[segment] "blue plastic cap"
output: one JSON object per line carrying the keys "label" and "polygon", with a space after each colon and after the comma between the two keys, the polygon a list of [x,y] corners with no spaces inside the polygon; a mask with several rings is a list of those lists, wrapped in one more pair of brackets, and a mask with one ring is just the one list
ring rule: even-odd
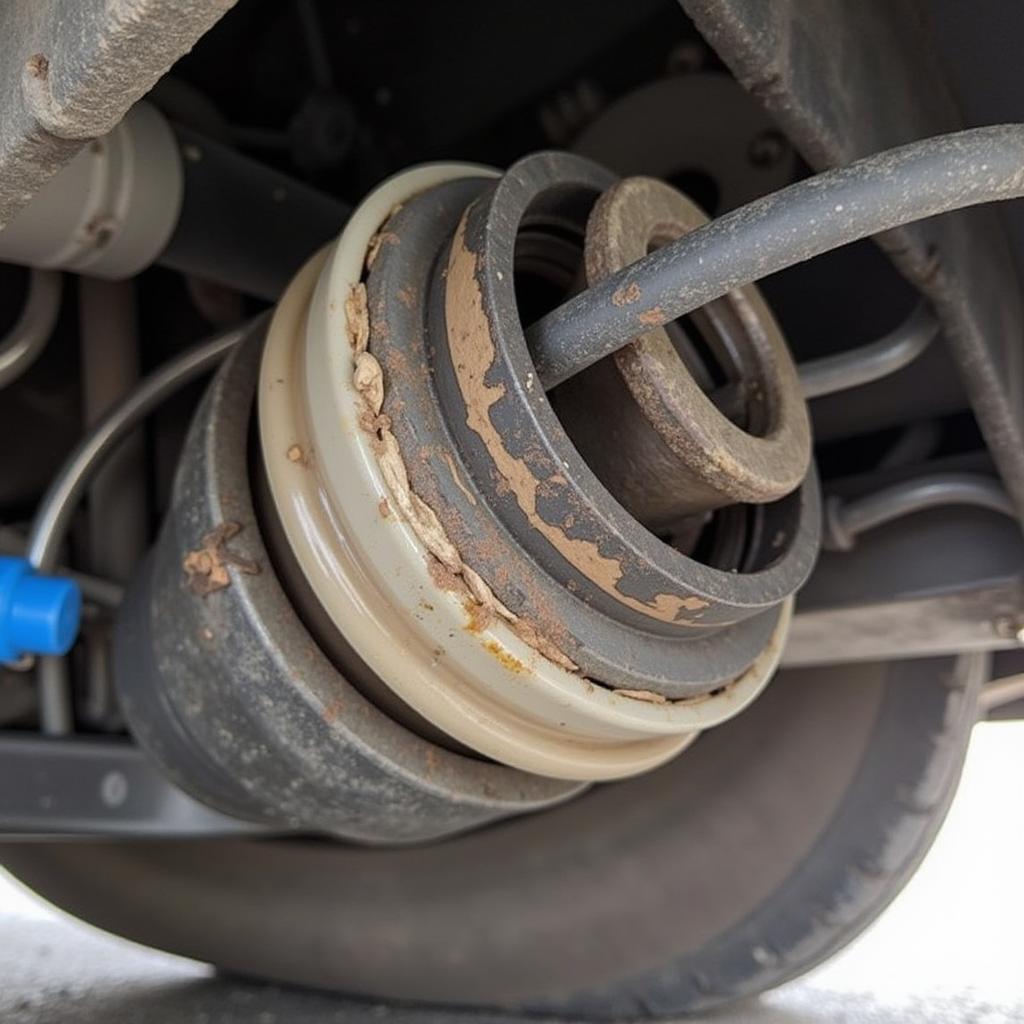
{"label": "blue plastic cap", "polygon": [[81,595],[78,587],[71,579],[38,574],[26,559],[0,556],[0,661],[15,661],[25,655],[63,655],[70,649],[78,633],[81,608]]}

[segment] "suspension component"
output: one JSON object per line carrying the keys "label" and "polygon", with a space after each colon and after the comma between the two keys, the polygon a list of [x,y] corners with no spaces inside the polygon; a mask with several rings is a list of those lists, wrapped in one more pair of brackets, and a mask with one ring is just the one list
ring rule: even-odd
{"label": "suspension component", "polygon": [[[244,821],[329,833],[369,842],[422,841],[563,800],[579,787],[472,760],[416,735],[376,708],[335,668],[313,640],[284,593],[263,540],[248,473],[246,443],[260,362],[261,334],[255,330],[220,371],[194,420],[176,481],[173,505],[149,563],[127,595],[118,623],[116,677],[123,710],[137,740],[180,787],[206,805]],[[358,665],[350,660],[349,673],[358,674]]]}
{"label": "suspension component", "polygon": [[[810,571],[817,550],[820,509],[796,372],[770,314],[752,287],[729,299],[738,311],[730,327],[748,429],[739,429],[691,385],[680,357],[671,365],[675,381],[693,391],[693,411],[674,410],[676,428],[693,432],[660,484],[694,543],[685,548],[658,538],[628,507],[628,496],[581,455],[538,381],[521,323],[563,297],[599,259],[623,260],[601,237],[626,185],[582,157],[544,153],[518,162],[504,176],[470,165],[428,166],[400,174],[363,201],[333,248],[313,259],[292,282],[267,328],[258,383],[258,449],[250,482],[244,434],[260,331],[224,369],[195,422],[168,521],[145,579],[128,596],[120,630],[119,675],[126,715],[140,739],[185,789],[227,812],[370,840],[424,838],[566,798],[578,782],[631,776],[673,758],[700,732],[740,712],[767,685],[782,652],[796,591]],[[638,209],[635,245],[661,230]],[[685,199],[668,189],[661,199],[692,215]],[[787,451],[771,460],[779,436]]]}
{"label": "suspension component", "polygon": [[[127,278],[156,262],[273,302],[311,251],[330,240],[350,213],[345,204],[233,150],[171,123],[149,103],[138,103],[111,133],[86,145],[0,232],[0,260],[41,268],[62,268],[114,280]],[[267,237],[275,239],[273,247],[259,244]],[[4,359],[0,353],[0,382]]]}
{"label": "suspension component", "polygon": [[[810,466],[810,429],[795,367],[772,315],[755,288],[748,286],[704,306],[694,324],[699,340],[711,350],[713,367],[699,366],[694,343],[685,336],[674,340],[660,327],[565,383],[557,406],[563,422],[592,470],[641,522],[655,527],[668,525],[684,516],[738,503],[763,505],[784,498],[799,486]],[[682,194],[654,178],[628,178],[608,190],[597,203],[588,220],[585,257],[588,283],[597,282],[644,257],[649,251],[707,223],[707,217]],[[623,305],[639,300],[640,293],[626,289],[617,299]],[[723,381],[716,380],[713,371],[725,372]]]}

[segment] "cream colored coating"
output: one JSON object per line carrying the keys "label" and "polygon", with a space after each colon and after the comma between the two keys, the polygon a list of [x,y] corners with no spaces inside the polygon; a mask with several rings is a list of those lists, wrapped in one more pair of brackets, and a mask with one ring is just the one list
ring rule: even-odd
{"label": "cream colored coating", "polygon": [[409,705],[447,734],[494,760],[541,775],[576,781],[622,778],[657,766],[681,751],[701,730],[733,716],[760,692],[776,667],[789,622],[792,603],[787,602],[770,645],[741,677],[717,695],[686,701],[654,703],[602,687],[546,657],[515,633],[515,617],[497,601],[486,582],[463,562],[433,512],[410,490],[401,455],[389,429],[367,429],[380,409],[386,383],[375,358],[366,351],[364,265],[368,249],[394,207],[443,180],[494,172],[468,165],[433,165],[413,169],[385,183],[362,203],[335,245],[309,262],[282,297],[268,332],[259,390],[260,435],[270,488],[290,546],[325,611],[362,659]]}

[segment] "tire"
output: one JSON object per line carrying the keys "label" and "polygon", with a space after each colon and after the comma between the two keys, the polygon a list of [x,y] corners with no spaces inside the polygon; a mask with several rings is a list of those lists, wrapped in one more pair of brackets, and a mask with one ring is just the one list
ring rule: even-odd
{"label": "tire", "polygon": [[596,789],[563,807],[435,844],[411,849],[367,849],[309,840],[24,844],[0,847],[0,861],[40,894],[92,924],[152,946],[217,964],[232,972],[386,999],[547,1012],[596,1020],[654,1018],[692,1012],[764,991],[808,970],[849,942],[880,913],[910,877],[934,838],[956,787],[987,662],[983,656],[782,672],[757,702],[735,720],[708,733],[673,763],[644,777]]}

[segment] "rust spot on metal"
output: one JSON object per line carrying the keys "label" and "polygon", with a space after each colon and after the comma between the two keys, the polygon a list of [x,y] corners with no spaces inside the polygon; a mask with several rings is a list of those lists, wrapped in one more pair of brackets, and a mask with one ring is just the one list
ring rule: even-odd
{"label": "rust spot on metal", "polygon": [[387,518],[391,516],[391,511],[389,503],[386,497],[382,497],[378,504],[378,510],[382,518]]}
{"label": "rust spot on metal", "polygon": [[631,304],[639,300],[642,295],[642,291],[636,282],[633,282],[614,291],[612,297],[612,302],[615,306],[620,307]]}
{"label": "rust spot on metal", "polygon": [[470,633],[478,634],[489,628],[494,620],[494,613],[491,608],[478,602],[470,596],[462,603],[468,619],[466,627]]}
{"label": "rust spot on metal", "polygon": [[[407,521],[427,550],[427,567],[433,582],[439,588],[459,595],[469,619],[467,629],[475,633],[483,632],[497,619],[504,621],[518,636],[540,653],[566,670],[577,672],[579,667],[569,658],[540,630],[521,619],[501,602],[480,575],[464,562],[433,508],[412,489],[404,456],[392,431],[390,417],[382,413],[386,384],[382,368],[376,357],[364,347],[361,351],[356,340],[364,329],[367,341],[372,337],[375,344],[389,334],[380,303],[371,324],[366,287],[361,283],[352,293],[346,309],[356,351],[353,383],[362,400],[363,408],[359,417],[360,427],[369,434],[379,467],[396,506],[395,512]],[[426,366],[411,367],[404,356],[389,347],[384,357],[390,374],[412,376],[417,373],[425,382],[430,374]],[[456,484],[473,504],[478,500],[462,480],[455,462],[449,452],[441,451]],[[403,289],[397,295],[406,306],[416,301],[413,289]],[[429,462],[433,450],[424,446],[417,454],[422,461]],[[378,508],[385,517],[392,506],[383,498]]]}
{"label": "rust spot on metal", "polygon": [[229,566],[249,575],[259,574],[260,568],[258,564],[233,553],[226,547],[228,541],[242,531],[242,526],[236,522],[225,522],[203,536],[200,548],[187,553],[183,559],[182,566],[185,573],[187,586],[193,594],[203,597],[230,586],[231,578],[228,570]]}
{"label": "rust spot on metal", "polygon": [[468,591],[459,576],[432,554],[427,553],[427,567],[432,580],[439,589],[458,594],[464,594]]}
{"label": "rust spot on metal", "polygon": [[488,640],[484,645],[485,649],[497,659],[505,668],[514,673],[519,674],[525,674],[531,672],[528,666],[505,650],[500,644],[492,640]]}
{"label": "rust spot on metal", "polygon": [[331,724],[339,718],[344,709],[344,701],[340,698],[335,698],[326,705],[321,713],[322,718],[327,724]]}
{"label": "rust spot on metal", "polygon": [[28,58],[26,65],[27,72],[31,77],[42,80],[48,79],[50,65],[49,60],[43,53],[36,53]]}
{"label": "rust spot on metal", "polygon": [[449,256],[445,308],[448,327],[448,340],[456,377],[466,408],[466,425],[480,437],[490,456],[502,481],[513,495],[531,526],[543,535],[567,561],[605,592],[624,605],[660,621],[693,623],[685,614],[708,606],[709,602],[692,595],[657,594],[649,602],[624,593],[617,587],[625,572],[620,561],[602,554],[594,541],[568,536],[560,525],[547,522],[538,512],[537,501],[542,482],[533,473],[525,460],[510,453],[490,418],[490,409],[505,397],[505,384],[487,384],[486,376],[497,356],[476,274],[477,256],[465,246],[465,215],[458,227]]}
{"label": "rust spot on metal", "polygon": [[659,326],[665,322],[665,316],[660,306],[656,306],[649,310],[643,311],[638,314],[638,319],[640,323],[646,326]]}

